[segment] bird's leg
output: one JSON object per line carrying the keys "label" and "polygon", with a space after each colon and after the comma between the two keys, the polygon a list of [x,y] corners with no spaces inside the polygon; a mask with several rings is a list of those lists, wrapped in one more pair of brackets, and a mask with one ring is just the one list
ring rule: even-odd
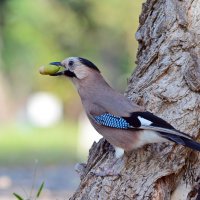
{"label": "bird's leg", "polygon": [[111,162],[107,168],[101,168],[101,171],[99,172],[93,172],[94,175],[103,177],[108,176],[120,176],[119,170],[116,171],[115,166],[118,161],[122,159],[123,159],[124,150],[118,147],[114,147],[115,149],[115,157],[113,161]]}

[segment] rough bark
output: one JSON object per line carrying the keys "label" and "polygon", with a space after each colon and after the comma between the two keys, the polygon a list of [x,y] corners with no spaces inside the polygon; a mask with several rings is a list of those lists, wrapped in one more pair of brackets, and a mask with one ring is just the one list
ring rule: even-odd
{"label": "rough bark", "polygon": [[[200,0],[148,0],[143,4],[142,13],[139,20],[140,24],[136,35],[139,45],[137,56],[137,67],[129,80],[126,95],[138,104],[143,105],[150,111],[161,117],[173,125],[177,129],[187,133],[197,139],[200,134]],[[90,151],[87,164],[79,166],[81,182],[79,187],[71,199],[106,199],[167,200],[171,199],[176,200],[196,199],[199,187],[200,171],[200,154],[188,148],[170,143],[147,145],[140,149],[134,151],[128,158],[128,162],[124,166],[122,161],[115,165],[116,169],[121,167],[122,177],[96,177],[91,174],[91,170],[97,170],[101,167],[106,166],[112,159],[113,151],[110,151],[110,145],[102,139],[99,143],[94,143]]]}

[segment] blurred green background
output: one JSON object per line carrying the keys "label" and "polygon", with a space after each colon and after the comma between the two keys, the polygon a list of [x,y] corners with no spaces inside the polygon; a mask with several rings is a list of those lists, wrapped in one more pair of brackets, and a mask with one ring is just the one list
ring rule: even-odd
{"label": "blurred green background", "polygon": [[[85,0],[0,0],[0,167],[17,166],[31,166],[36,159],[42,165],[46,165],[67,164],[86,159],[86,153],[79,155],[83,151],[78,150],[80,145],[79,138],[81,121],[80,116],[82,112],[81,104],[78,96],[71,83],[63,78],[45,76],[41,76],[38,72],[38,68],[43,65],[53,61],[60,61],[69,56],[78,56],[87,58],[96,64],[113,87],[123,92],[127,84],[127,78],[129,78],[135,66],[135,57],[137,49],[137,43],[134,35],[138,26],[139,13],[141,12],[142,0],[103,0],[99,1]],[[49,115],[53,115],[52,119]]]}

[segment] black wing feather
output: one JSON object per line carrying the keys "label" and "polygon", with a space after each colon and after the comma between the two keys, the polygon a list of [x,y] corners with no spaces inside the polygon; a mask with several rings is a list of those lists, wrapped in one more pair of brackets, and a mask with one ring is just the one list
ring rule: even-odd
{"label": "black wing feather", "polygon": [[[166,130],[166,131],[157,131],[161,136],[178,144],[180,144],[195,150],[200,151],[200,143],[196,142],[188,135],[175,129],[175,128],[164,120],[154,115],[153,113],[149,112],[135,112],[131,113],[130,117],[123,117],[130,125],[134,127],[148,130],[149,127],[151,131],[153,127],[159,127],[156,129],[163,128]],[[153,122],[148,126],[142,125],[138,117],[141,117],[151,122]],[[173,131],[177,132],[175,133],[177,134],[173,134]],[[169,128],[169,132],[167,132],[167,128],[168,130]]]}
{"label": "black wing feather", "polygon": [[170,140],[178,144],[181,144],[182,145],[198,151],[200,151],[200,143],[197,142],[191,139],[181,136],[171,134],[167,134],[162,132],[160,134],[165,138]]}
{"label": "black wing feather", "polygon": [[[157,116],[150,112],[146,111],[147,112],[135,112],[131,113],[130,117],[123,117],[130,125],[136,128],[141,128],[142,130],[143,123],[142,125],[138,117],[141,117],[147,120],[152,122],[152,124],[148,127],[159,127],[161,128],[173,130],[181,134],[186,136],[187,138],[191,136],[179,131],[176,129],[171,125],[167,122],[161,118]],[[164,135],[166,135],[166,132],[158,131]]]}
{"label": "black wing feather", "polygon": [[128,123],[134,127],[140,127],[142,125],[138,117],[141,117],[152,122],[151,126],[155,126],[169,129],[173,129],[175,128],[164,120],[156,116],[152,113],[147,111],[148,112],[135,112],[131,113],[130,117],[123,117]]}

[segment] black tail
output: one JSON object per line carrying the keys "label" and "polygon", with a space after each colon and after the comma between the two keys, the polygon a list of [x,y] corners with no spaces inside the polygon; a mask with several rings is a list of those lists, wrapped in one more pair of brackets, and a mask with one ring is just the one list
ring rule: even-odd
{"label": "black tail", "polygon": [[190,148],[194,150],[200,151],[200,143],[197,142],[186,138],[182,138],[185,144],[182,144],[185,146]]}
{"label": "black tail", "polygon": [[191,139],[187,138],[183,136],[180,136],[172,134],[160,133],[163,137],[174,142],[178,144],[180,144],[184,146],[188,147],[194,150],[200,151],[200,143],[197,142]]}

